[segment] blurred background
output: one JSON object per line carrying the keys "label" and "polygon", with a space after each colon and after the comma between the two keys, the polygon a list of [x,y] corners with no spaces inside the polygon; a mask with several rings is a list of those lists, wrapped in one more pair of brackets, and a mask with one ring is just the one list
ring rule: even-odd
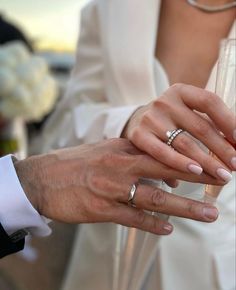
{"label": "blurred background", "polygon": [[[40,135],[43,125],[55,108],[59,100],[63,98],[66,86],[74,60],[75,50],[79,32],[79,20],[81,8],[88,0],[43,0],[39,1],[25,0],[0,0],[0,155],[15,153],[20,159],[37,152],[37,139]],[[27,246],[24,252],[6,258],[0,261],[0,290],[59,290],[66,271],[73,243],[75,228],[74,226],[57,223],[52,223],[53,233],[49,238],[43,239],[34,238],[27,241]]]}

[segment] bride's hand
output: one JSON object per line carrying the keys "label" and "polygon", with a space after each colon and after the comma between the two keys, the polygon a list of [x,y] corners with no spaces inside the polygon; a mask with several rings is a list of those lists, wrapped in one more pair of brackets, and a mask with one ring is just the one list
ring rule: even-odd
{"label": "bride's hand", "polygon": [[174,195],[148,185],[139,184],[133,201],[137,207],[128,206],[129,193],[133,184],[137,184],[140,177],[160,179],[167,179],[171,178],[184,179],[195,182],[202,182],[220,184],[217,180],[204,174],[200,175],[188,174],[171,169],[135,148],[127,139],[115,139],[91,145],[84,145],[77,147],[59,150],[49,154],[33,157],[15,163],[16,170],[20,181],[28,198],[39,213],[51,219],[71,223],[113,222],[128,226],[134,227],[157,234],[170,234],[173,228],[169,223],[147,213],[143,210],[156,211],[166,214],[207,222],[213,222],[218,216],[217,210],[214,206]]}
{"label": "bride's hand", "polygon": [[[218,96],[205,90],[188,85],[181,84],[177,84],[170,87],[161,97],[136,111],[130,119],[121,136],[127,138],[136,146],[164,164],[183,172],[189,172],[200,175],[203,171],[211,176],[228,182],[232,178],[231,171],[236,169],[236,155],[235,150],[229,142],[236,143],[236,122],[234,114],[228,108]],[[175,150],[166,144],[168,138],[165,132],[170,131],[179,128],[185,130],[174,139],[172,145]],[[193,137],[197,139],[219,158],[218,160],[212,157],[202,149]],[[199,113],[206,113],[206,118],[204,115]],[[225,138],[221,135],[224,134]]]}

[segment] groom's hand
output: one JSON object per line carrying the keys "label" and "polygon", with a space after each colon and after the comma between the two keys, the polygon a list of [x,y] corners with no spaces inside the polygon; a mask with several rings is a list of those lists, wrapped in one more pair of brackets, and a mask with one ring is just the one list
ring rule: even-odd
{"label": "groom's hand", "polygon": [[172,227],[169,223],[147,213],[143,210],[155,211],[166,214],[207,222],[216,220],[218,213],[217,209],[210,205],[167,193],[161,189],[141,184],[137,185],[134,201],[135,207],[128,204],[129,193],[133,184],[137,184],[139,177],[170,180],[179,179],[202,183],[221,184],[216,179],[203,174],[199,176],[193,174],[181,173],[165,166],[137,149],[125,139],[114,139],[91,145],[84,145],[77,147],[59,150],[49,154],[31,157],[25,160],[16,162],[15,167],[23,188],[30,201],[41,214],[51,219],[71,223],[112,222],[162,235],[172,233]]}

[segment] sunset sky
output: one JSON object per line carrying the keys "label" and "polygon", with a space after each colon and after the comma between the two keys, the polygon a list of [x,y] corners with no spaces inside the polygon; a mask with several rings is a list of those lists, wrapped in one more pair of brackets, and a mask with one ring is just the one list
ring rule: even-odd
{"label": "sunset sky", "polygon": [[23,29],[27,36],[34,41],[37,48],[41,49],[66,50],[74,50],[78,34],[79,24],[79,15],[81,7],[88,1],[86,0],[9,0],[0,0],[0,13],[3,13],[8,20],[16,24]]}

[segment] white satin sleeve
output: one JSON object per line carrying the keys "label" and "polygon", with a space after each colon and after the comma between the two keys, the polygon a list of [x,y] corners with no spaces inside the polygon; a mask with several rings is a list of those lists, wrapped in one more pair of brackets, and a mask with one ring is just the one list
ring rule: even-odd
{"label": "white satin sleeve", "polygon": [[21,185],[15,170],[11,155],[7,155],[7,156],[0,158],[0,222],[5,230],[9,235],[19,230],[24,229],[33,235],[40,236],[46,236],[50,234],[51,230],[47,224],[47,220],[38,213],[31,204],[27,198]]}
{"label": "white satin sleeve", "polygon": [[112,138],[119,137],[125,125],[132,114],[141,105],[118,106],[114,106],[106,93],[106,89],[104,73],[104,63],[98,17],[95,4],[91,3],[84,8],[81,15],[81,28],[76,53],[76,61],[67,88],[65,96],[46,125],[43,135],[42,146],[44,152],[53,149],[84,143],[93,143],[108,138]]}

